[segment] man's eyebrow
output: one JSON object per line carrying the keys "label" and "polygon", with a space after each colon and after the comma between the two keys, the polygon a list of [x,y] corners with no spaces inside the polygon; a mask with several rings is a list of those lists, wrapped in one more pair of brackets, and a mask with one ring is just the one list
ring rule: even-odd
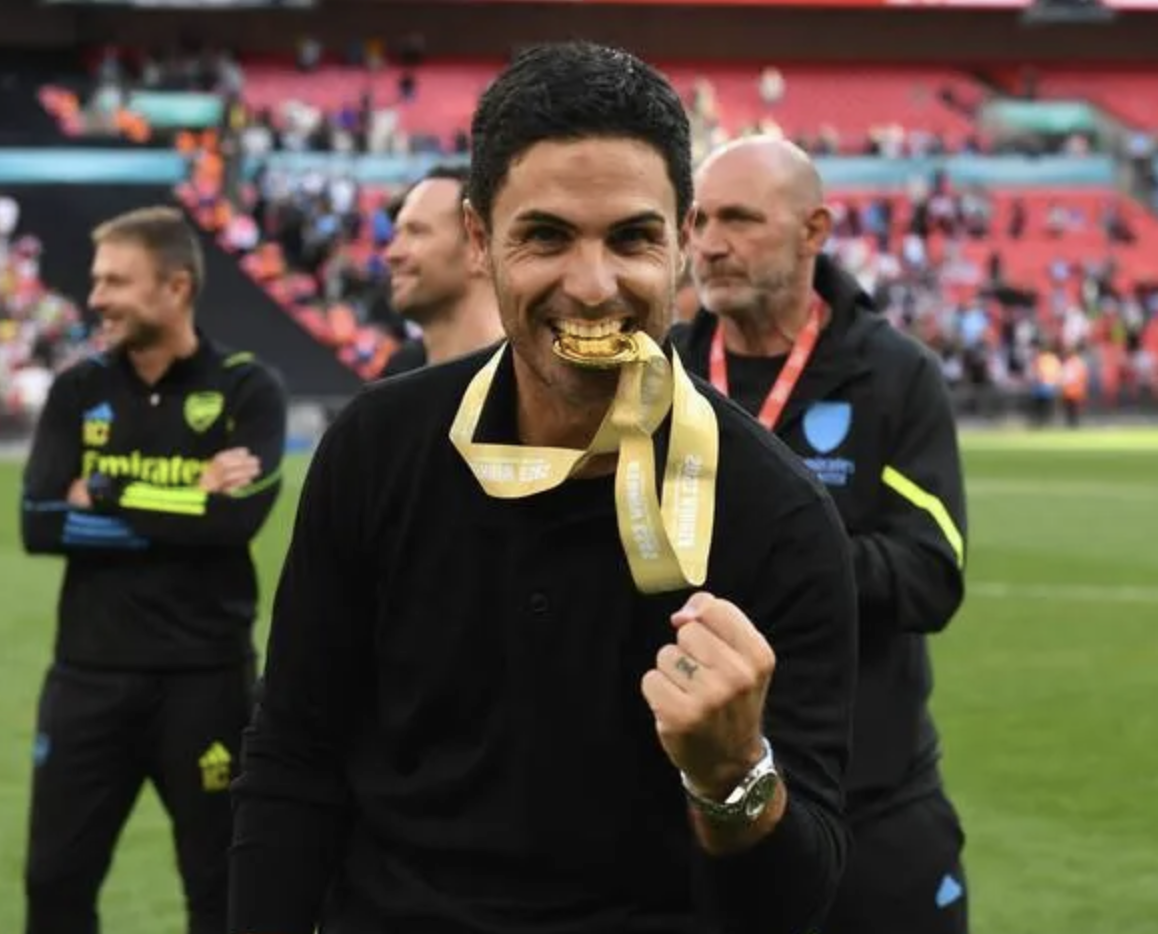
{"label": "man's eyebrow", "polygon": [[528,209],[516,215],[515,222],[521,224],[544,224],[573,230],[575,226],[563,218],[545,211],[534,209]]}
{"label": "man's eyebrow", "polygon": [[[542,223],[574,231],[575,225],[563,218],[549,212],[536,209],[530,209],[516,215],[515,222],[522,224]],[[654,224],[663,224],[667,222],[663,214],[652,210],[647,210],[615,222],[612,226],[613,229]]]}
{"label": "man's eyebrow", "polygon": [[616,222],[612,227],[617,229],[626,227],[643,226],[655,224],[666,224],[666,218],[659,212],[648,210],[636,214],[621,221]]}
{"label": "man's eyebrow", "polygon": [[699,218],[709,213],[713,213],[717,216],[724,219],[738,219],[763,220],[767,217],[764,212],[751,206],[739,203],[727,203],[717,207],[714,212],[707,212],[700,205],[696,205],[696,214]]}

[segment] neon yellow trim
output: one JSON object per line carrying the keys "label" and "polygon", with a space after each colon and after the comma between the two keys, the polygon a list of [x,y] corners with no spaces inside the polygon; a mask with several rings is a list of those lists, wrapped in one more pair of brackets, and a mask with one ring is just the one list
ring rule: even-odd
{"label": "neon yellow trim", "polygon": [[237,489],[227,494],[231,497],[241,499],[259,494],[270,488],[274,484],[281,478],[281,469],[280,464],[276,469],[262,478],[246,486]]}
{"label": "neon yellow trim", "polygon": [[958,567],[964,567],[964,539],[944,504],[940,499],[923,489],[891,466],[885,466],[882,475],[882,481],[902,497],[918,508],[928,513],[948,541],[955,554]]}
{"label": "neon yellow trim", "polygon": [[190,486],[180,487],[165,487],[139,482],[135,482],[126,486],[122,498],[156,498],[168,501],[191,504],[200,504],[206,501],[208,494],[199,488]]}
{"label": "neon yellow trim", "polygon": [[208,494],[196,487],[167,488],[139,482],[129,484],[124,490],[120,502],[122,508],[197,516],[204,515],[206,511]]}
{"label": "neon yellow trim", "polygon": [[223,362],[224,368],[229,368],[253,361],[255,355],[251,352],[238,352],[227,357]]}
{"label": "neon yellow trim", "polygon": [[134,510],[200,517],[204,516],[206,512],[205,508],[186,504],[177,504],[161,501],[135,499],[121,502],[122,509]]}

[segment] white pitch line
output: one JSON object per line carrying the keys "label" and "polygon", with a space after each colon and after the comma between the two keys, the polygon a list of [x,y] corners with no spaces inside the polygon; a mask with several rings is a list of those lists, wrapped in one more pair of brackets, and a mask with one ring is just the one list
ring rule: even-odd
{"label": "white pitch line", "polygon": [[966,454],[973,453],[981,454],[1058,455],[1076,454],[1081,455],[1098,454],[1112,454],[1118,456],[1130,456],[1135,455],[1153,458],[1158,451],[1158,442],[1151,438],[1110,438],[1097,442],[1079,440],[1070,442],[1063,439],[1024,439],[1015,437],[1007,439],[991,438],[969,440],[961,439],[961,447]]}
{"label": "white pitch line", "polygon": [[981,478],[970,480],[966,476],[966,488],[969,495],[1069,497],[1084,499],[1105,499],[1117,501],[1158,501],[1158,486],[1154,485],[1103,483],[1076,481],[1052,481],[1048,479],[1025,480]]}
{"label": "white pitch line", "polygon": [[1152,456],[1158,449],[1158,431],[1152,425],[1133,429],[1092,427],[1080,431],[1062,430],[1009,430],[963,427],[959,434],[961,446],[967,451],[1035,453],[1138,453]]}
{"label": "white pitch line", "polygon": [[1024,584],[990,581],[968,583],[966,587],[966,599],[973,597],[992,599],[1014,598],[1040,600],[1138,604],[1158,604],[1158,587],[1133,585],[1033,584]]}

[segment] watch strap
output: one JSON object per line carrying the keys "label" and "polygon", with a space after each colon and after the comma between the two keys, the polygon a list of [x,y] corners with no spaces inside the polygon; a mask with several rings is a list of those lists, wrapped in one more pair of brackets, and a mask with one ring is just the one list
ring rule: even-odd
{"label": "watch strap", "polygon": [[[722,802],[706,797],[694,787],[686,774],[681,771],[681,780],[690,805],[710,820],[719,823],[746,823],[755,819],[761,811],[754,815],[750,813],[748,800],[754,788],[768,778],[778,780],[772,748],[768,740],[762,736],[764,754],[741,781]],[[764,807],[772,799],[769,794],[767,800],[763,802]]]}

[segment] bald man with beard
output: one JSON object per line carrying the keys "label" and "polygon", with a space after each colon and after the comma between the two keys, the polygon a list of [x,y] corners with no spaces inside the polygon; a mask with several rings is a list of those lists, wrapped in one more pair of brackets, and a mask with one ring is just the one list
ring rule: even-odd
{"label": "bald man with beard", "polygon": [[847,808],[856,842],[836,901],[820,934],[966,934],[967,901],[961,857],[964,839],[959,819],[942,786],[939,737],[928,707],[933,682],[926,637],[943,629],[957,612],[964,596],[965,500],[953,412],[937,359],[926,347],[890,326],[855,280],[822,252],[833,227],[819,174],[806,153],[780,138],[753,137],[731,143],[710,155],[698,172],[690,258],[701,307],[690,323],[673,327],[672,340],[690,371],[711,381],[792,448],[825,484],[841,512],[853,545],[859,595],[859,684],[854,711],[853,754],[846,782]]}

